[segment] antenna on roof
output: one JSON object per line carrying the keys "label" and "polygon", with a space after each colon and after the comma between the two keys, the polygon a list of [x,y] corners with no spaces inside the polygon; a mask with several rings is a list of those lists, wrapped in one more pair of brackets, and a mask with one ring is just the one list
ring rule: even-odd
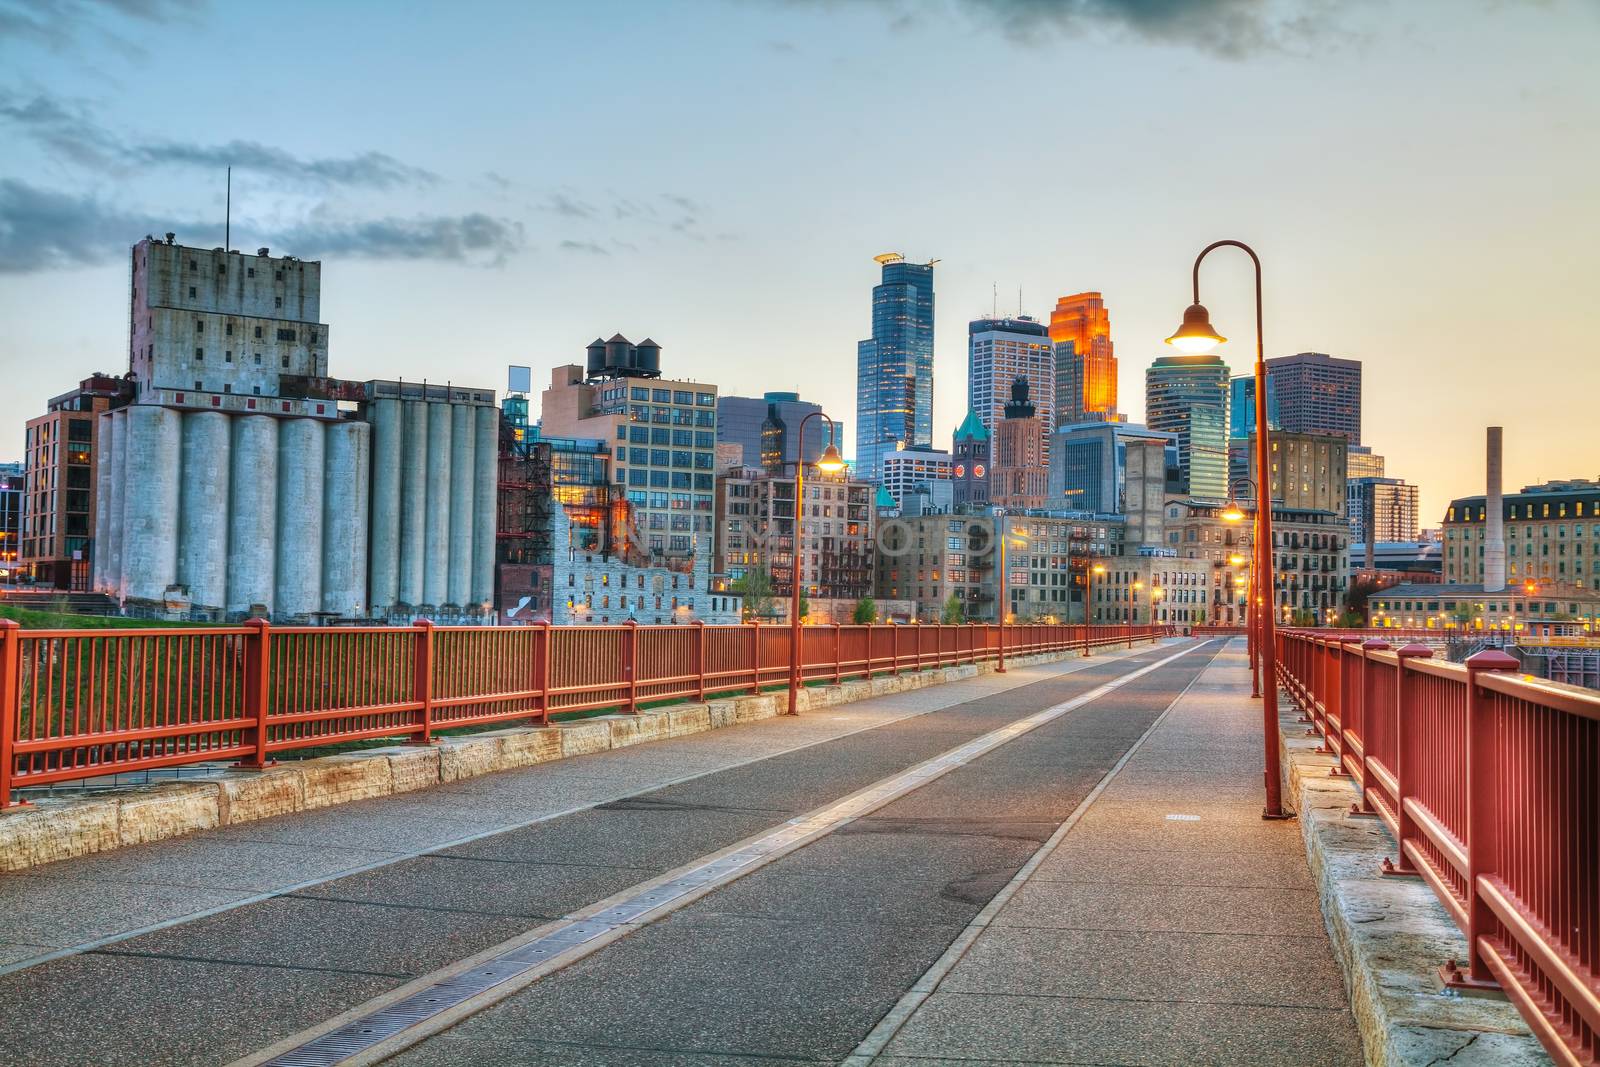
{"label": "antenna on roof", "polygon": [[231,165],[227,169],[227,179],[225,199],[225,236],[224,249],[225,253],[231,246]]}
{"label": "antenna on roof", "polygon": [[992,303],[991,318],[997,318],[997,283],[992,283]]}

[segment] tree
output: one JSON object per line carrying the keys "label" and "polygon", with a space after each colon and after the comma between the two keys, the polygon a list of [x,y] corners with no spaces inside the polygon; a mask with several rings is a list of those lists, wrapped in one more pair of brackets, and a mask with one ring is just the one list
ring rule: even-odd
{"label": "tree", "polygon": [[732,584],[733,590],[743,598],[744,610],[747,617],[756,618],[769,617],[772,613],[772,603],[773,585],[771,576],[765,566],[759,564],[750,568]]}
{"label": "tree", "polygon": [[965,622],[965,616],[964,605],[960,597],[956,594],[952,593],[943,606],[941,621],[945,624],[961,624]]}
{"label": "tree", "polygon": [[802,621],[809,616],[809,599],[802,594],[799,604],[799,617]]}
{"label": "tree", "polygon": [[854,624],[874,624],[877,620],[877,611],[875,600],[870,596],[865,596],[860,599],[854,607],[853,620]]}
{"label": "tree", "polygon": [[1368,602],[1371,596],[1382,588],[1378,580],[1370,576],[1362,576],[1352,580],[1345,595],[1345,605],[1347,612],[1358,617],[1357,626],[1367,616]]}

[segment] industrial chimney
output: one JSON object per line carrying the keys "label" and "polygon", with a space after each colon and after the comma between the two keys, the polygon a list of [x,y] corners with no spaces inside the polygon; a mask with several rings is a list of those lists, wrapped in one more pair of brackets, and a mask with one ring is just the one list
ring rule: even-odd
{"label": "industrial chimney", "polygon": [[1486,593],[1504,591],[1506,584],[1506,556],[1504,536],[1502,477],[1502,428],[1497,426],[1487,427],[1487,476],[1484,539],[1483,588]]}

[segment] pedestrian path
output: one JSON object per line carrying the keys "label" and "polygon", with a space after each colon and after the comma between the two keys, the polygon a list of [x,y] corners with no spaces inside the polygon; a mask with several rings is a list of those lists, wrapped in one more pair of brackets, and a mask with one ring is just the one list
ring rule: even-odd
{"label": "pedestrian path", "polygon": [[1129,756],[1125,764],[1018,876],[864,1042],[850,1063],[898,1067],[1011,1063],[1359,1065],[1363,1052],[1294,821],[1263,821],[1260,705],[1249,699],[1242,641],[1218,656]]}

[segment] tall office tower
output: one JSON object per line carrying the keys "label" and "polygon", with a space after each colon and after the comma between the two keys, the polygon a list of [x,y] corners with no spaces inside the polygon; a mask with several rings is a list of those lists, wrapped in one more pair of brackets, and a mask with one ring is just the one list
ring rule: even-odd
{"label": "tall office tower", "polygon": [[969,410],[975,412],[985,428],[993,433],[1001,423],[1012,384],[1019,377],[1025,379],[1043,426],[1047,459],[1049,439],[1054,426],[1055,364],[1048,330],[1043,323],[1026,316],[982,319],[969,322]]}
{"label": "tall office tower", "polygon": [[[1255,379],[1253,374],[1232,377],[1229,382],[1230,393],[1228,450],[1229,464],[1229,492],[1232,497],[1242,499],[1250,497],[1250,437],[1255,428]],[[1273,378],[1269,372],[1267,381],[1268,423],[1272,432],[1280,429],[1278,404],[1273,389]]]}
{"label": "tall office tower", "polygon": [[1381,477],[1350,478],[1348,485],[1348,516],[1353,540],[1366,542],[1368,530],[1373,530],[1373,543],[1416,541],[1419,531],[1419,488],[1400,479]]}
{"label": "tall office tower", "polygon": [[954,463],[951,471],[953,503],[957,506],[987,504],[989,500],[989,483],[991,459],[991,435],[977,415],[976,411],[971,410],[952,436],[952,452]]}
{"label": "tall office tower", "polygon": [[1117,407],[1117,366],[1110,335],[1109,314],[1100,292],[1085,292],[1061,297],[1052,312],[1049,330],[1055,364],[1055,425],[1062,426],[1084,421],[1115,421]]}
{"label": "tall office tower", "polygon": [[1363,446],[1351,444],[1348,449],[1347,466],[1347,476],[1351,481],[1369,477],[1380,478],[1385,477],[1385,459],[1383,455],[1374,454],[1370,446]]}
{"label": "tall office tower", "polygon": [[1098,514],[1119,514],[1125,516],[1128,546],[1156,547],[1162,543],[1163,503],[1167,496],[1167,450],[1174,436],[1134,424],[1089,422],[1063,426],[1056,431],[1049,471],[1048,508]]}
{"label": "tall office tower", "polygon": [[1177,440],[1182,484],[1190,497],[1197,500],[1226,500],[1228,493],[1228,424],[1229,378],[1227,366],[1219,356],[1211,355],[1160,356],[1146,371],[1146,423],[1150,429],[1175,435]]}
{"label": "tall office tower", "polygon": [[856,469],[865,480],[880,480],[883,456],[900,448],[921,449],[931,448],[934,333],[933,260],[925,264],[908,263],[900,253],[887,253],[874,258],[882,267],[881,283],[873,288],[872,338],[858,342]]}
{"label": "tall office tower", "polygon": [[1012,383],[1009,402],[1004,406],[1004,416],[998,428],[994,460],[994,481],[990,496],[993,504],[1011,509],[1044,508],[1047,504],[1049,474],[1044,457],[1045,422],[1029,398],[1029,384],[1027,378],[1019,376]]}
{"label": "tall office tower", "polygon": [[1306,352],[1267,360],[1268,373],[1283,429],[1290,432],[1341,436],[1353,444],[1361,441],[1361,399],[1362,363],[1357,360],[1335,358],[1326,354]]}
{"label": "tall office tower", "polygon": [[[776,468],[795,462],[799,454],[798,436],[802,419],[822,409],[815,403],[801,400],[795,392],[767,392],[761,397],[719,396],[717,402],[717,443],[737,445],[741,451],[740,466]],[[805,457],[807,462],[815,462],[830,441],[828,423],[819,417],[805,428]],[[845,447],[843,422],[835,422],[831,442],[842,451]]]}

